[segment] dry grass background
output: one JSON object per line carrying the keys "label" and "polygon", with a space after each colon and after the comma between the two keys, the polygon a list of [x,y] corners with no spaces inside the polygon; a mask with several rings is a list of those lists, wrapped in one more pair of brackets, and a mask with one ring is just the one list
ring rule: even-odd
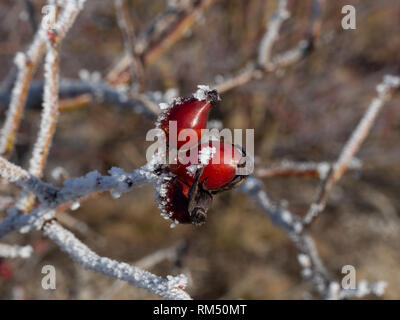
{"label": "dry grass background", "polygon": [[[375,93],[375,87],[385,73],[400,74],[400,2],[396,0],[328,1],[323,20],[322,37],[318,49],[303,61],[279,74],[271,74],[262,80],[253,82],[224,94],[218,107],[213,110],[210,118],[221,120],[225,128],[254,128],[256,136],[255,147],[258,167],[282,159],[323,161],[334,161],[341,148]],[[170,246],[184,239],[190,244],[179,267],[167,261],[154,268],[154,272],[161,275],[183,272],[191,274],[192,282],[188,289],[194,298],[296,299],[315,298],[311,286],[302,280],[295,250],[283,232],[275,227],[247,197],[237,192],[229,192],[217,197],[206,224],[201,227],[182,225],[174,229],[161,217],[153,199],[153,189],[143,186],[115,201],[108,193],[86,202],[70,215],[86,223],[91,231],[76,234],[100,254],[124,261],[134,261],[156,250]],[[342,265],[353,264],[357,271],[357,279],[384,280],[389,284],[384,299],[400,298],[400,200],[399,196],[400,182],[400,95],[396,94],[385,107],[371,133],[358,155],[364,164],[362,171],[346,175],[333,190],[326,209],[312,230],[322,257],[330,271],[339,277]],[[255,0],[218,0],[199,20],[189,33],[153,65],[146,69],[146,89],[164,91],[169,88],[179,88],[182,95],[187,95],[194,91],[197,85],[213,83],[216,75],[238,71],[256,52],[257,43],[263,35],[265,23],[275,7],[277,1]],[[123,111],[108,105],[92,104],[86,108],[62,113],[45,174],[45,180],[56,183],[50,175],[53,168],[62,166],[74,177],[96,169],[104,174],[113,165],[129,171],[145,163],[145,134],[154,124],[129,110]],[[115,281],[80,267],[38,233],[27,235],[10,235],[6,240],[22,243],[35,242],[41,249],[32,260],[10,260],[15,275],[9,280],[0,280],[0,298],[65,299],[97,299]],[[121,35],[116,22],[112,1],[87,1],[86,7],[63,44],[61,59],[61,75],[76,79],[81,69],[106,73],[123,51]],[[21,18],[22,4],[11,0],[3,0],[0,5],[0,80],[6,75],[11,66],[15,52],[24,48],[32,37],[28,22]],[[319,181],[295,178],[264,179],[267,190],[276,199],[287,199],[292,212],[303,215],[306,211]],[[290,1],[292,18],[285,23],[276,50],[288,48],[297,43],[306,30],[310,1]],[[12,161],[26,165],[39,124],[40,110],[26,111]],[[141,31],[164,6],[164,1],[131,0],[132,15],[136,30]],[[55,265],[57,272],[57,290],[47,292],[41,288],[41,267],[46,264]],[[344,31],[341,27],[341,7],[346,4],[355,5],[357,12],[357,29]],[[122,299],[155,298],[146,292],[127,285],[113,297]],[[32,1],[39,8],[44,1]]]}

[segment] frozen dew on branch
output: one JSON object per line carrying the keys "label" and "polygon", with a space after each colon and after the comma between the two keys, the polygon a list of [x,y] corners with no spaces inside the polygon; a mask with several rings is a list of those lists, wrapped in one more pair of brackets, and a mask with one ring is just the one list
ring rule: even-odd
{"label": "frozen dew on branch", "polygon": [[29,258],[33,252],[33,248],[30,246],[23,246],[3,244],[0,243],[0,258],[18,258],[16,257],[25,258]]}
{"label": "frozen dew on branch", "polygon": [[151,273],[125,263],[116,261],[108,258],[99,256],[78,239],[70,232],[64,229],[60,224],[53,222],[44,225],[44,234],[58,244],[62,251],[66,252],[73,260],[80,264],[86,269],[94,270],[108,276],[111,276],[128,282],[131,284],[147,290],[153,293],[161,296],[167,299],[178,300],[184,300],[191,299],[189,295],[183,290],[187,284],[187,279],[185,275],[171,276],[167,276],[166,280]]}

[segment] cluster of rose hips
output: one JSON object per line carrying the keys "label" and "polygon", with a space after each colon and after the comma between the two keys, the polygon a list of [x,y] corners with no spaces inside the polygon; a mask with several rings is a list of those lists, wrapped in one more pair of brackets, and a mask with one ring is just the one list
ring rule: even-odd
{"label": "cluster of rose hips", "polygon": [[[162,112],[158,119],[157,126],[164,131],[166,138],[170,133],[170,126],[173,120],[176,125],[176,132],[178,136],[183,131],[187,132],[186,140],[167,143],[167,154],[176,151],[176,156],[173,161],[158,170],[164,174],[163,191],[157,196],[163,216],[173,221],[174,225],[180,223],[189,223],[197,225],[204,223],[214,195],[220,192],[231,189],[241,183],[248,176],[238,175],[236,169],[242,165],[245,154],[243,149],[222,140],[209,139],[201,142],[210,110],[220,99],[216,90],[211,90],[207,88],[200,88],[198,92],[190,98],[182,99],[177,99],[166,109]],[[181,155],[185,155],[188,160],[182,161]]]}

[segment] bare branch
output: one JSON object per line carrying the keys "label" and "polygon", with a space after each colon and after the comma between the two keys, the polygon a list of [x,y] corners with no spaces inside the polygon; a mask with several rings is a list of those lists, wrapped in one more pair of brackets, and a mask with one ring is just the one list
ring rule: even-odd
{"label": "bare branch", "polygon": [[[312,237],[305,231],[299,218],[294,215],[288,210],[274,203],[269,197],[261,181],[253,176],[250,176],[241,187],[241,191],[249,196],[271,220],[274,224],[285,232],[298,251],[298,260],[302,270],[301,275],[307,280],[311,282],[320,296],[325,299],[341,299],[353,296],[362,297],[368,294],[382,295],[384,288],[380,282],[372,284],[367,284],[368,290],[358,290],[354,292],[347,290],[340,290],[337,283],[327,271],[319,255]],[[358,286],[366,286],[361,281]]]}
{"label": "bare branch", "polygon": [[[161,14],[154,20],[149,28],[139,37],[134,50],[141,56],[141,59],[145,65],[153,63],[159,57],[174,44],[177,40],[181,38],[190,27],[195,23],[197,15],[210,6],[216,0],[191,0],[189,5],[184,7],[174,7],[168,6],[165,12]],[[129,55],[125,54],[110,71],[106,77],[106,82],[112,85],[120,84],[125,82],[130,78],[124,75],[131,62]]]}
{"label": "bare branch", "polygon": [[272,72],[280,68],[287,67],[296,63],[312,52],[315,46],[315,43],[320,33],[322,13],[322,6],[325,0],[314,0],[312,6],[309,20],[310,20],[309,27],[304,39],[300,41],[297,46],[282,53],[278,53],[273,57],[271,52],[274,44],[278,38],[279,34],[279,30],[282,24],[290,14],[286,9],[287,0],[280,0],[277,9],[268,23],[266,31],[260,43],[258,50],[258,56],[257,61],[250,63],[247,67],[240,71],[235,76],[227,77],[223,82],[215,84],[213,87],[221,93],[226,92],[235,88],[246,84],[253,80],[262,79],[267,73]]}
{"label": "bare branch", "polygon": [[[33,153],[30,162],[29,172],[36,177],[41,177],[48,156],[55,131],[59,112],[59,99],[58,95],[59,87],[59,51],[61,43],[66,34],[73,24],[80,11],[82,10],[85,0],[78,1],[67,1],[66,4],[52,30],[48,30],[47,33],[46,45],[47,49],[44,67],[44,77],[43,108],[39,133],[33,149]],[[16,206],[21,210],[25,212],[29,211],[34,202],[34,196],[23,194],[18,201]],[[42,27],[40,32],[42,37],[46,37],[43,33],[47,32]]]}
{"label": "bare branch", "polygon": [[386,75],[382,83],[377,86],[377,97],[373,99],[361,120],[344,146],[334,166],[330,171],[326,178],[322,183],[319,189],[315,202],[311,205],[303,222],[305,226],[310,225],[324,209],[329,193],[333,186],[342,176],[348,166],[348,164],[358,151],[369,132],[379,112],[385,103],[390,99],[392,89],[400,87],[400,77]]}
{"label": "bare branch", "polygon": [[[296,162],[284,160],[284,161],[272,165],[266,168],[260,168],[260,167],[255,170],[255,175],[259,178],[289,177],[305,177],[325,179],[328,173],[334,165],[327,162]],[[361,169],[361,161],[355,158],[354,158],[348,163],[347,170],[356,170]]]}
{"label": "bare branch", "polygon": [[[89,103],[107,103],[123,109],[130,109],[137,113],[154,120],[156,115],[160,112],[156,101],[153,101],[149,93],[143,94],[129,94],[121,90],[112,87],[103,82],[94,82],[72,79],[61,79],[59,85],[59,95],[64,98],[70,98],[76,100],[67,102],[60,100],[60,111],[70,109],[77,106],[80,102],[84,104]],[[30,87],[26,104],[26,108],[35,108],[40,106],[44,84],[42,80],[33,81]],[[9,93],[0,93],[0,102],[6,103],[9,99]]]}
{"label": "bare branch", "polygon": [[279,0],[276,11],[273,15],[268,21],[267,30],[262,39],[259,46],[258,58],[257,61],[258,65],[268,69],[271,62],[271,51],[274,44],[279,36],[279,31],[283,22],[288,19],[290,15],[286,8],[287,6],[287,0]]}
{"label": "bare branch", "polygon": [[139,90],[140,92],[144,91],[144,70],[143,63],[140,56],[136,53],[135,48],[136,39],[133,25],[131,21],[129,13],[129,9],[127,6],[126,0],[116,0],[114,1],[116,9],[118,24],[121,30],[123,37],[126,54],[132,62],[129,69],[130,69],[131,77],[132,82],[137,78],[139,85]]}
{"label": "bare branch", "polygon": [[108,276],[114,277],[125,281],[133,285],[147,290],[150,292],[168,299],[175,300],[188,300],[192,298],[183,290],[186,286],[187,280],[183,274],[176,276],[167,276],[167,279],[164,279],[148,272],[128,264],[115,261],[108,258],[99,256],[80,241],[70,232],[54,221],[45,224],[43,228],[44,235],[51,239],[76,262],[80,264],[86,269],[94,270]]}

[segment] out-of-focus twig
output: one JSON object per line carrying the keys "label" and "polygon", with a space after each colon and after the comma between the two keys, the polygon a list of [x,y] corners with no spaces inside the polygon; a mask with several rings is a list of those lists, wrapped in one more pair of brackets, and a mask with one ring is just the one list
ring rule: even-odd
{"label": "out-of-focus twig", "polygon": [[[325,179],[328,173],[331,169],[333,165],[332,163],[324,162],[302,162],[286,161],[282,161],[265,168],[259,167],[255,171],[255,175],[259,178],[291,177],[305,177]],[[347,170],[356,170],[361,169],[361,161],[355,158],[348,163]]]}
{"label": "out-of-focus twig", "polygon": [[258,48],[258,56],[256,62],[251,62],[242,70],[232,77],[226,77],[226,80],[212,86],[221,93],[226,92],[256,79],[261,79],[265,74],[293,64],[299,61],[309,54],[315,47],[315,43],[320,33],[322,14],[322,9],[324,0],[313,0],[309,21],[309,26],[304,39],[299,42],[297,46],[282,53],[272,55],[272,48],[279,36],[279,31],[282,24],[289,16],[287,9],[287,0],[279,0],[276,11],[269,20],[263,37]]}
{"label": "out-of-focus twig", "polygon": [[359,150],[366,137],[370,131],[373,124],[379,112],[385,103],[390,99],[392,90],[400,86],[400,77],[386,75],[382,83],[377,86],[377,97],[373,99],[367,110],[343,148],[335,164],[331,169],[319,188],[315,202],[311,204],[306,216],[304,218],[303,224],[306,226],[310,225],[324,209],[329,193],[334,185],[342,176],[351,160]]}
{"label": "out-of-focus twig", "polygon": [[134,29],[129,13],[129,9],[126,0],[114,0],[117,16],[118,24],[121,30],[123,37],[126,54],[131,62],[129,67],[131,75],[130,75],[132,83],[137,78],[139,86],[139,91],[143,93],[145,83],[144,74],[144,70],[143,63],[140,56],[137,53],[135,49],[136,38]]}
{"label": "out-of-focus twig", "polygon": [[[152,101],[152,99],[145,94],[130,94],[115,88],[103,82],[98,82],[94,83],[86,81],[74,79],[61,79],[59,86],[59,96],[65,98],[60,100],[60,111],[65,110],[70,110],[85,105],[90,102],[103,103],[107,103],[123,109],[130,109],[137,113],[142,114],[146,117],[153,120],[160,111],[157,103]],[[40,106],[44,85],[42,80],[33,81],[29,89],[26,105],[27,108],[32,108]],[[10,97],[8,93],[0,94],[0,102],[6,105]]]}
{"label": "out-of-focus twig", "polygon": [[31,1],[32,0],[23,0],[26,12],[28,16],[29,22],[34,33],[35,32],[36,32],[38,27],[37,24],[37,22],[35,16],[35,8]]}
{"label": "out-of-focus twig", "polygon": [[[301,219],[294,215],[287,209],[282,207],[271,200],[264,187],[262,182],[254,176],[251,176],[241,185],[240,190],[251,198],[270,219],[274,224],[285,232],[296,248],[298,252],[298,261],[302,270],[301,273],[304,278],[312,283],[315,289],[322,298],[327,299],[342,299],[351,295],[351,290],[341,290],[339,284],[332,277],[324,265],[320,257],[312,237],[306,231],[303,227]],[[372,293],[379,296],[383,294],[381,282],[375,283],[364,282],[360,285],[365,286],[371,290],[358,291],[357,297],[362,297],[368,294]]]}
{"label": "out-of-focus twig", "polygon": [[287,19],[290,15],[286,8],[288,0],[280,0],[276,11],[274,15],[270,18],[266,29],[267,29],[260,43],[259,48],[258,55],[257,64],[265,68],[268,68],[268,66],[271,62],[271,54],[272,48],[279,36],[279,31],[283,22]]}
{"label": "out-of-focus twig", "polygon": [[[195,23],[197,15],[210,6],[216,0],[190,0],[188,5],[176,7],[168,6],[165,11],[156,17],[148,29],[138,37],[134,50],[139,54],[144,65],[151,64],[167,50],[180,38],[184,35],[187,30]],[[131,59],[129,55],[125,54],[110,71],[105,78],[106,82],[112,85],[116,85],[126,82],[130,77],[125,73],[131,63]]]}

